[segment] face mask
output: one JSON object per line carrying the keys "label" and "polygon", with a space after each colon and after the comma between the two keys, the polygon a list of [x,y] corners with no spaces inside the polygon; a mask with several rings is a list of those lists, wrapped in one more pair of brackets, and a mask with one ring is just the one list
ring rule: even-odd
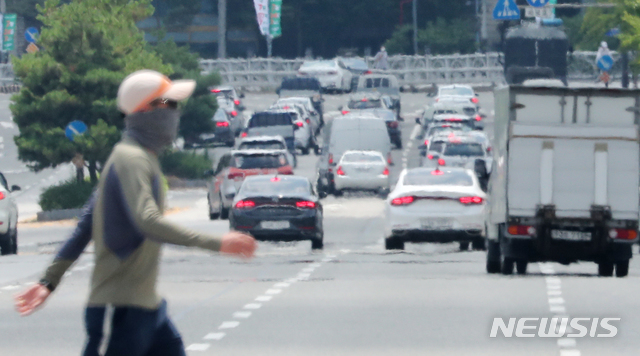
{"label": "face mask", "polygon": [[152,111],[141,113],[135,113],[125,117],[126,135],[131,137],[143,146],[153,151],[158,154],[173,143],[177,137],[180,119],[180,111],[173,109],[156,109]]}

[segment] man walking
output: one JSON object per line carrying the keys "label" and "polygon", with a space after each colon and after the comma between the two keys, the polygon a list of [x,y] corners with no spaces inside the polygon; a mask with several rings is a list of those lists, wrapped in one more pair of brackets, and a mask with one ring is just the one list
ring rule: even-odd
{"label": "man walking", "polygon": [[387,70],[389,66],[388,61],[388,55],[384,46],[382,46],[380,50],[376,55],[374,58],[374,68],[377,69],[383,70]]}
{"label": "man walking", "polygon": [[126,130],[121,141],[114,148],[102,172],[98,188],[88,203],[72,236],[62,247],[38,284],[16,296],[16,309],[23,315],[28,315],[40,307],[59,284],[65,272],[78,258],[89,242],[93,241],[95,248],[95,266],[92,274],[91,289],[85,319],[88,338],[84,352],[84,356],[184,356],[185,352],[181,337],[169,318],[165,302],[157,293],[156,288],[162,243],[190,246],[251,258],[257,245],[251,236],[233,231],[221,237],[199,233],[170,223],[163,215],[165,204],[165,193],[162,187],[158,154],[173,143],[177,134],[180,114],[177,103],[190,97],[196,85],[192,80],[174,81],[155,71],[145,70],[132,73],[120,85],[117,100],[118,108],[124,115]]}

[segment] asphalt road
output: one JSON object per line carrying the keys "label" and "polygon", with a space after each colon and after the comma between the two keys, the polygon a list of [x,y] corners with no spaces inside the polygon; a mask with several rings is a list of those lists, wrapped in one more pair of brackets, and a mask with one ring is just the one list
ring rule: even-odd
{"label": "asphalt road", "polygon": [[[530,265],[530,275],[522,276],[487,275],[484,270],[485,252],[459,252],[456,244],[408,244],[405,252],[385,252],[382,231],[382,200],[363,193],[337,198],[329,197],[323,200],[325,212],[325,250],[312,254],[309,242],[285,244],[261,243],[255,259],[243,261],[186,248],[166,247],[163,260],[159,288],[169,302],[170,313],[182,334],[190,355],[604,355],[637,355],[640,348],[637,294],[640,290],[640,262],[634,258],[628,278],[598,278],[596,264],[587,263],[564,266],[557,264]],[[30,317],[21,318],[12,309],[12,295],[37,279],[57,246],[74,226],[67,223],[20,226],[20,244],[33,244],[19,255],[0,258],[0,355],[79,355],[84,341],[83,308],[87,296],[92,257],[90,249],[73,268],[44,308]],[[621,318],[615,338],[521,338],[489,337],[494,318],[549,318],[555,316]],[[229,229],[227,221],[208,221],[206,209],[206,193],[200,190],[170,192],[170,203],[183,208],[169,216],[172,220],[198,230],[223,233]],[[423,94],[403,94],[403,136],[406,149],[393,151],[395,164],[391,176],[396,178],[403,166],[414,167],[418,162],[416,131],[413,119],[427,100]],[[256,94],[247,96],[245,103],[250,110],[266,109],[276,95]],[[316,156],[300,157],[296,174],[314,177]],[[325,104],[331,116],[347,98],[343,96],[328,96]],[[490,115],[493,104],[491,94],[481,94],[481,104]]]}

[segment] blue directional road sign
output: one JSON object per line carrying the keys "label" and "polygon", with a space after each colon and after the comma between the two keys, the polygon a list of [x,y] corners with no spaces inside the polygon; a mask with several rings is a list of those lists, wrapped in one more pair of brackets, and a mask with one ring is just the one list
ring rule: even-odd
{"label": "blue directional road sign", "polygon": [[614,62],[613,58],[609,55],[603,55],[597,62],[597,67],[603,71],[607,71],[611,70],[612,67]]}
{"label": "blue directional road sign", "polygon": [[493,11],[493,18],[496,20],[520,20],[520,11],[517,6],[514,0],[498,0],[498,1]]}
{"label": "blue directional road sign", "polygon": [[87,130],[88,128],[84,122],[76,120],[68,124],[68,125],[65,130],[65,136],[73,142],[75,137],[84,134]]}
{"label": "blue directional road sign", "polygon": [[549,0],[527,0],[528,4],[534,7],[542,7],[546,6],[549,2]]}
{"label": "blue directional road sign", "polygon": [[34,43],[37,41],[39,34],[38,29],[34,27],[29,27],[25,32],[25,37],[26,41],[30,43]]}

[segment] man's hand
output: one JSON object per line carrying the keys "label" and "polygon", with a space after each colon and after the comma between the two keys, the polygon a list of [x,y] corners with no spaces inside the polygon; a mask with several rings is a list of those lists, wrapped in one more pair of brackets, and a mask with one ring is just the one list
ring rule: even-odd
{"label": "man's hand", "polygon": [[238,255],[247,258],[252,258],[257,246],[255,239],[249,235],[239,232],[235,231],[231,231],[223,236],[222,241],[220,252],[222,253],[229,254]]}
{"label": "man's hand", "polygon": [[41,284],[37,283],[26,290],[22,293],[15,296],[15,305],[16,309],[22,316],[26,316],[32,313],[40,306],[44,303],[51,293],[50,290]]}

